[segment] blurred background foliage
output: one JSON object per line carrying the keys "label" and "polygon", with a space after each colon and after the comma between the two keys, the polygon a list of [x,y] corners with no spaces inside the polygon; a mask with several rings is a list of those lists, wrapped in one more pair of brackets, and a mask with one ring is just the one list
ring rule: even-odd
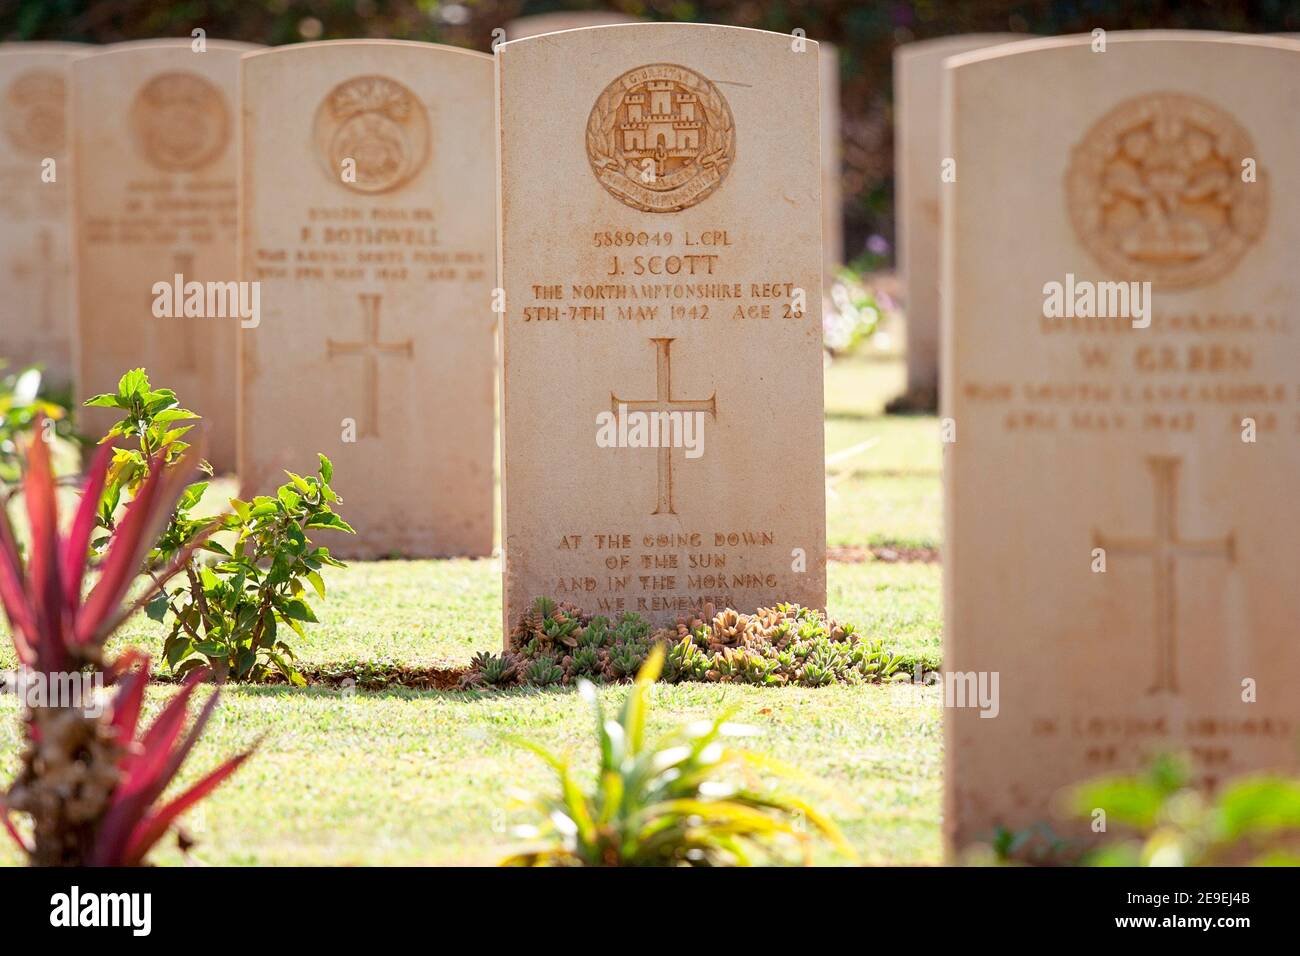
{"label": "blurred background foliage", "polygon": [[893,173],[891,53],[898,44],[954,34],[999,31],[1047,35],[1126,29],[1205,29],[1255,33],[1300,32],[1300,0],[1146,0],[897,0],[893,2],[847,2],[832,0],[618,0],[604,3],[551,0],[81,0],[5,0],[0,3],[0,40],[59,40],[98,43],[187,35],[200,26],[211,37],[275,45],[314,40],[354,38],[394,38],[446,43],[488,52],[494,31],[516,17],[567,10],[609,10],[657,21],[710,22],[785,32],[801,27],[811,39],[834,42],[840,52],[842,161],[846,256],[861,265],[880,265],[880,250],[893,250]]}

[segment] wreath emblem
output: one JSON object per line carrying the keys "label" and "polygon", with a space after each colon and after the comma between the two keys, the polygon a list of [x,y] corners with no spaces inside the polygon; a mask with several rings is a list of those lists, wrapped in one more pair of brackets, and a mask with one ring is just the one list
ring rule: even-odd
{"label": "wreath emblem", "polygon": [[[335,86],[319,105],[314,119],[314,134],[320,159],[330,178],[357,192],[372,194],[386,192],[405,184],[424,166],[429,154],[429,124],[425,109],[413,92],[401,83],[387,77],[370,75],[353,78]],[[347,161],[354,164],[355,177],[343,177],[342,172]]]}
{"label": "wreath emblem", "polygon": [[675,64],[653,64],[630,70],[609,84],[596,100],[588,120],[585,143],[593,172],[607,192],[629,207],[650,213],[678,212],[700,202],[720,187],[735,157],[735,128],[729,105],[713,83],[695,71]]}
{"label": "wreath emblem", "polygon": [[223,94],[213,83],[199,74],[186,71],[161,73],[151,79],[136,95],[132,108],[132,124],[137,143],[142,153],[154,167],[169,172],[187,172],[203,168],[221,155],[231,138],[231,118]]}
{"label": "wreath emblem", "polygon": [[12,82],[4,101],[5,129],[8,139],[16,149],[28,155],[45,157],[62,155],[66,140],[65,117],[65,85],[63,77],[53,70],[36,69],[22,74]]}
{"label": "wreath emblem", "polygon": [[1135,97],[1120,104],[1100,119],[1075,147],[1066,177],[1066,200],[1072,222],[1081,242],[1107,270],[1124,279],[1149,280],[1166,289],[1200,286],[1229,272],[1263,233],[1268,207],[1268,185],[1262,170],[1254,182],[1243,181],[1243,165],[1258,158],[1250,136],[1229,114],[1206,100],[1180,93],[1162,92]]}

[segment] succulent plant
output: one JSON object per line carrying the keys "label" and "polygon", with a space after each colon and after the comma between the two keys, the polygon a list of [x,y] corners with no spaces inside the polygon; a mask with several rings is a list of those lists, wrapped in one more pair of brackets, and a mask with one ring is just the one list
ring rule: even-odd
{"label": "succulent plant", "polygon": [[643,644],[637,641],[632,641],[625,643],[617,644],[610,650],[609,657],[610,667],[615,677],[630,677],[638,672],[648,653],[648,648]]}
{"label": "succulent plant", "polygon": [[604,646],[610,636],[609,623],[606,617],[597,616],[592,618],[578,636],[578,643],[579,647],[598,648]]}
{"label": "succulent plant", "polygon": [[836,675],[834,670],[814,660],[805,664],[799,675],[799,682],[805,686],[814,687],[824,686],[836,682]]}
{"label": "succulent plant", "polygon": [[750,652],[743,654],[739,676],[743,682],[762,686],[770,686],[785,683],[785,679],[779,672],[779,664],[775,659],[764,657],[758,654]]}
{"label": "succulent plant", "polygon": [[724,648],[713,655],[713,665],[709,672],[711,679],[726,682],[731,682],[741,674],[743,666],[745,653],[744,649],[730,648]]}
{"label": "succulent plant", "polygon": [[488,652],[479,652],[471,661],[471,672],[477,674],[483,684],[500,687],[512,683],[517,673],[517,663],[511,655],[495,655]]}
{"label": "succulent plant", "polygon": [[750,628],[750,620],[748,616],[741,614],[732,608],[727,608],[712,619],[712,634],[713,642],[722,646],[735,646],[742,643]]}
{"label": "succulent plant", "polygon": [[571,657],[572,674],[587,677],[593,677],[600,672],[602,665],[600,653],[596,647],[580,646],[573,653]]}
{"label": "succulent plant", "polygon": [[[587,617],[572,604],[535,603],[512,632],[528,638],[511,642],[526,660],[545,655],[554,657],[566,678],[580,677],[624,679],[633,674],[654,644],[667,646],[662,678],[669,681],[687,680],[741,682],[766,686],[804,681],[803,672],[808,669],[807,681],[818,685],[830,682],[860,683],[899,679],[902,660],[887,651],[880,640],[868,640],[851,625],[829,621],[823,612],[795,604],[777,604],[746,615],[728,607],[717,613],[711,605],[678,618],[673,626],[653,630],[647,621],[633,612],[623,613],[613,625],[605,616]],[[468,684],[484,683],[475,664],[466,680]]]}
{"label": "succulent plant", "polygon": [[580,626],[579,620],[561,615],[546,620],[543,626],[543,633],[547,641],[554,645],[561,645],[572,648],[578,646],[578,639],[574,633]]}
{"label": "succulent plant", "polygon": [[712,663],[712,656],[693,641],[688,635],[669,647],[665,658],[664,673],[665,679],[671,682],[684,681],[701,681],[705,679]]}
{"label": "succulent plant", "polygon": [[626,643],[640,640],[649,636],[651,632],[649,623],[633,612],[625,612],[613,630],[612,639],[613,643]]}
{"label": "succulent plant", "polygon": [[534,686],[547,686],[559,683],[564,679],[564,672],[553,656],[543,653],[530,662],[524,671],[524,682]]}
{"label": "succulent plant", "polygon": [[827,632],[824,622],[815,618],[805,618],[799,621],[797,631],[798,639],[806,641],[810,641],[827,636]]}

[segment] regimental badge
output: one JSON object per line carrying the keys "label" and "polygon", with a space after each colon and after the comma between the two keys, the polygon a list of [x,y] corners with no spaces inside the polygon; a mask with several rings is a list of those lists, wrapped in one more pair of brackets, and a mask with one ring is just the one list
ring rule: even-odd
{"label": "regimental badge", "polygon": [[594,104],[587,124],[586,145],[593,172],[606,190],[627,206],[647,212],[676,212],[695,205],[714,192],[723,182],[735,157],[735,128],[729,105],[713,83],[691,69],[671,64],[653,64],[628,71],[608,85]]}
{"label": "regimental badge", "polygon": [[[389,191],[406,183],[424,166],[429,157],[430,137],[429,123],[425,109],[413,92],[401,83],[386,77],[369,75],[354,78],[337,85],[321,103],[316,112],[314,131],[319,156],[332,179],[355,191],[371,194]],[[350,159],[354,176],[343,175],[345,165]]]}
{"label": "regimental badge", "polygon": [[44,158],[61,156],[66,146],[66,89],[64,79],[56,70],[34,69],[18,75],[10,84],[3,101],[5,135],[15,149],[27,155]]}
{"label": "regimental badge", "polygon": [[1151,281],[1156,287],[1181,288],[1204,284],[1229,272],[1265,230],[1269,189],[1263,172],[1257,168],[1254,182],[1243,179],[1244,161],[1259,162],[1249,135],[1231,116],[1210,102],[1186,94],[1162,92],[1139,96],[1119,104],[1096,123],[1074,149],[1065,183],[1070,218],[1082,243],[1112,276],[1128,281]]}
{"label": "regimental badge", "polygon": [[212,82],[200,75],[185,71],[161,73],[152,78],[136,95],[131,111],[131,125],[140,151],[154,167],[169,172],[190,172],[208,165],[221,155],[231,140],[231,116],[224,95]]}

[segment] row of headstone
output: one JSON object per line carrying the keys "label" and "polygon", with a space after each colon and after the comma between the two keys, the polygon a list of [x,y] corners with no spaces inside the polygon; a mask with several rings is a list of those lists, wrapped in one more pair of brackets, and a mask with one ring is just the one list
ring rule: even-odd
{"label": "row of headstone", "polygon": [[[211,73],[147,94],[149,75],[128,75],[126,50],[75,61],[72,85],[135,139],[119,152],[77,131],[76,195],[121,192],[116,207],[96,195],[96,233],[79,227],[78,249],[136,247],[80,285],[83,313],[99,323],[175,265],[150,237],[183,227],[196,270],[240,180],[242,277],[262,282],[262,322],[242,333],[241,469],[266,481],[319,449],[337,458],[349,513],[363,516],[362,549],[421,551],[461,519],[466,540],[490,536],[491,493],[451,507],[458,477],[480,489],[492,479],[479,441],[491,432],[491,363],[471,343],[490,339],[492,275],[500,288],[506,621],[543,593],[605,613],[631,609],[662,623],[708,602],[747,609],[778,600],[825,605],[820,334],[821,233],[816,58],[795,54],[788,36],[721,27],[651,24],[578,30],[507,43],[497,52],[497,123],[465,100],[491,95],[490,58],[447,48],[380,42],[318,44],[246,55],[241,174],[222,174],[238,113]],[[945,425],[945,665],[949,708],[946,830],[954,846],[1051,817],[1053,794],[1088,775],[1132,768],[1158,751],[1189,750],[1205,783],[1257,767],[1294,767],[1300,657],[1289,629],[1300,604],[1286,577],[1300,556],[1300,513],[1284,504],[1300,467],[1294,312],[1300,286],[1288,252],[1297,246],[1300,43],[1282,39],[1156,33],[1025,41],[942,59],[938,159],[934,161]],[[496,205],[500,241],[475,218]],[[631,418],[657,415],[654,438]]]}
{"label": "row of headstone", "polygon": [[[87,395],[103,388],[104,370],[117,367],[124,352],[158,369],[198,407],[227,407],[233,402],[234,340],[231,328],[153,327],[146,341],[120,334],[121,322],[97,322],[78,329],[75,304],[78,299],[128,315],[139,295],[122,295],[115,285],[135,280],[134,267],[121,269],[123,258],[167,262],[186,277],[234,276],[236,154],[233,146],[240,56],[253,45],[211,41],[205,68],[181,77],[172,65],[189,65],[190,40],[126,42],[102,49],[65,43],[7,44],[0,48],[0,88],[4,89],[5,137],[0,142],[0,173],[6,186],[0,210],[0,293],[15,315],[31,317],[0,331],[0,354],[12,367],[40,363],[50,381],[65,386],[90,374],[97,383],[80,391]],[[842,259],[842,226],[839,211],[838,62],[832,47],[822,44],[822,130],[824,262],[829,276]],[[510,40],[586,26],[638,22],[634,17],[597,12],[548,14],[511,21],[506,30]],[[80,149],[102,150],[100,166],[79,180],[80,267],[74,280],[70,207],[74,132]],[[209,455],[219,471],[236,469],[234,422],[210,422]],[[68,125],[68,93],[74,86],[83,91],[86,107],[75,131]],[[32,161],[55,163],[41,189],[30,189]],[[129,104],[119,94],[138,73],[151,75]],[[91,54],[130,53],[123,58],[72,65]],[[108,420],[106,414],[88,414],[91,428]],[[195,121],[173,121],[192,111]],[[142,299],[152,307],[152,293]]]}
{"label": "row of headstone", "polygon": [[[37,141],[12,166],[16,195],[45,203],[71,180],[72,226],[59,205],[45,216],[55,249],[74,235],[76,270],[14,229],[3,233],[52,283],[74,274],[76,334],[66,333],[79,397],[111,389],[124,369],[142,365],[206,418],[207,452],[218,470],[237,470],[245,494],[263,493],[328,453],[355,535],[327,542],[350,557],[486,555],[493,545],[495,327],[501,314],[503,531],[508,620],[543,593],[606,611],[635,610],[662,624],[708,603],[752,608],[785,599],[824,605],[820,320],[822,276],[817,44],[781,34],[699,25],[639,24],[569,31],[506,43],[498,50],[499,103],[492,56],[418,42],[337,41],[266,50],[212,40],[199,53],[188,40],[48,51],[39,67],[15,65],[36,49],[10,46],[0,59],[13,74],[8,101],[32,105],[23,130],[72,133],[72,149]],[[10,351],[11,330],[45,328],[16,307],[0,332],[0,352]],[[39,177],[45,156],[64,163],[47,193]],[[618,415],[611,442],[601,442],[600,416]],[[65,128],[62,91],[67,86],[75,119]],[[88,432],[107,427],[108,415],[88,415]],[[190,312],[190,282],[208,284]],[[785,463],[777,470],[761,467],[777,448]],[[22,358],[48,361],[49,343]]]}

